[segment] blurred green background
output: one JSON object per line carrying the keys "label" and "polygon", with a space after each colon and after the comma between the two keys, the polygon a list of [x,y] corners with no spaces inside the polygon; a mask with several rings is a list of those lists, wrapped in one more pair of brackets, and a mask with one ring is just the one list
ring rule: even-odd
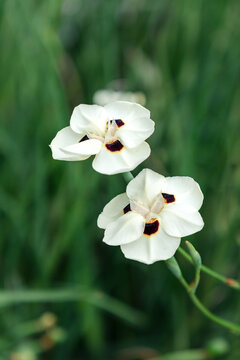
{"label": "blurred green background", "polygon": [[[150,109],[157,129],[149,141],[152,148],[152,156],[132,173],[137,174],[144,166],[166,175],[189,175],[199,182],[206,198],[201,211],[206,227],[190,239],[200,252],[204,263],[222,273],[239,279],[240,257],[240,118],[240,2],[236,0],[174,0],[41,0],[1,0],[0,5],[0,156],[1,164],[0,183],[0,359],[23,360],[47,359],[56,360],[127,360],[155,358],[165,360],[240,359],[240,341],[238,337],[210,322],[192,305],[184,290],[161,261],[150,266],[125,259],[119,249],[102,244],[103,233],[96,225],[96,218],[103,207],[111,198],[126,189],[122,175],[105,176],[92,171],[91,160],[73,163],[54,161],[48,146],[57,131],[68,124],[73,107],[81,103],[91,103],[95,91],[106,88],[115,79],[124,79],[124,90],[141,91],[146,95],[146,107]],[[217,315],[240,323],[240,295],[203,274],[197,296]],[[178,259],[188,280],[193,278],[193,268],[177,254]]]}

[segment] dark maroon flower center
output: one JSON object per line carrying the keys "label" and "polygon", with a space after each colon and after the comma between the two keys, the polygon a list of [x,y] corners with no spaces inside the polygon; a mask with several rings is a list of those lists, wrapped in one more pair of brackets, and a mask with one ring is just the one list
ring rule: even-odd
{"label": "dark maroon flower center", "polygon": [[115,140],[115,141],[108,143],[105,144],[105,146],[107,149],[108,150],[111,152],[116,152],[121,151],[124,147],[120,141],[119,140]]}
{"label": "dark maroon flower center", "polygon": [[130,204],[128,204],[125,208],[124,206],[123,213],[124,214],[125,214],[130,211],[131,211]]}
{"label": "dark maroon flower center", "polygon": [[170,203],[171,203],[175,201],[175,196],[171,194],[163,193],[162,194],[162,195],[165,201],[165,203],[169,204]]}
{"label": "dark maroon flower center", "polygon": [[[145,226],[143,234],[147,236],[150,236],[156,233],[159,229],[160,224],[158,220],[154,218],[151,219],[151,220],[145,223]],[[125,214],[132,210],[131,209],[130,204],[129,204],[125,206],[122,211],[123,211],[123,214]]]}
{"label": "dark maroon flower center", "polygon": [[125,125],[125,124],[122,119],[115,119],[115,120],[110,120],[110,124],[112,124],[113,121],[115,121],[116,124],[118,128],[119,128],[124,125]]}
{"label": "dark maroon flower center", "polygon": [[79,143],[83,141],[89,140],[89,139],[87,135],[86,135],[78,141],[80,142]]}
{"label": "dark maroon flower center", "polygon": [[156,219],[151,219],[149,222],[145,223],[145,226],[143,234],[149,236],[153,235],[153,234],[157,233],[157,232],[159,229],[159,225],[160,225],[158,220]]}

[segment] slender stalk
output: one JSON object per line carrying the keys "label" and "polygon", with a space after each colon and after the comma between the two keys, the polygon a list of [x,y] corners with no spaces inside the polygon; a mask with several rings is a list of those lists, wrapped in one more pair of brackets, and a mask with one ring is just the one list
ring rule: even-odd
{"label": "slender stalk", "polygon": [[[226,277],[218,273],[204,265],[201,265],[201,271],[218,280],[228,286],[234,289],[239,290],[240,290],[240,283],[237,281],[231,278]],[[179,246],[178,251],[186,260],[193,264],[192,258],[191,258],[185,250],[180,247]]]}
{"label": "slender stalk", "polygon": [[223,319],[215,315],[206,308],[200,301],[197,297],[191,290],[189,287],[188,283],[186,281],[183,276],[178,277],[178,278],[181,283],[186,290],[189,296],[192,301],[196,306],[203,314],[214,322],[224,327],[229,329],[234,332],[238,334],[240,334],[240,326],[236,324],[229,321]]}
{"label": "slender stalk", "polygon": [[210,357],[208,354],[207,350],[203,349],[198,349],[194,350],[185,350],[171,353],[167,354],[157,357],[152,358],[152,360],[183,360],[181,359],[188,360],[203,360],[210,359]]}
{"label": "slender stalk", "polygon": [[127,183],[131,181],[134,177],[131,172],[125,172],[127,173],[123,173],[123,176],[125,180]]}
{"label": "slender stalk", "polygon": [[55,289],[29,290],[10,290],[0,291],[0,311],[5,307],[15,304],[32,303],[69,302],[82,301],[90,304],[121,318],[126,321],[134,325],[141,326],[146,325],[147,319],[144,314],[105,294],[99,291],[80,289]]}

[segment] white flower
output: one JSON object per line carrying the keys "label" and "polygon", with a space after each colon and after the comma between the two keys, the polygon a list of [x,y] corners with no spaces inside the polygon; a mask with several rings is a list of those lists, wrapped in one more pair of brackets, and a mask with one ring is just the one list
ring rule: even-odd
{"label": "white flower", "polygon": [[72,161],[84,160],[92,155],[96,155],[93,161],[93,168],[97,171],[104,174],[113,174],[130,171],[136,167],[150,155],[150,146],[144,141],[154,132],[154,123],[150,118],[150,111],[138,104],[121,101],[117,101],[104,106],[82,104],[74,108],[70,121],[70,126],[64,128],[58,132],[56,136],[52,141],[50,145],[54,159]]}
{"label": "white flower", "polygon": [[199,186],[192,178],[179,176],[173,177],[165,177],[149,169],[144,169],[127,185],[126,192],[119,195],[114,198],[104,207],[103,211],[98,218],[98,227],[105,229],[103,242],[115,246],[120,245],[122,251],[127,258],[150,264],[159,260],[165,260],[172,257],[180,244],[181,237],[192,234],[201,230],[204,224],[201,216],[198,211],[202,205],[203,199],[203,195]]}
{"label": "white flower", "polygon": [[108,89],[103,89],[95,92],[93,96],[93,102],[99,105],[103,106],[109,103],[109,102],[118,101],[126,101],[138,103],[144,106],[146,102],[146,98],[144,94],[141,92],[120,91],[116,91]]}

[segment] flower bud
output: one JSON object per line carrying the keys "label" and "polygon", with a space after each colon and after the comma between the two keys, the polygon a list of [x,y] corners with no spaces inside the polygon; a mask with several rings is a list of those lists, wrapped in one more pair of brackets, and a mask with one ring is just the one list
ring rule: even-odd
{"label": "flower bud", "polygon": [[192,259],[194,264],[197,269],[200,269],[202,264],[201,256],[200,255],[194,247],[189,241],[185,241],[185,243],[187,247],[187,249]]}
{"label": "flower bud", "polygon": [[176,278],[180,278],[182,275],[181,270],[176,259],[174,258],[176,257],[173,257],[165,261],[166,264],[168,268]]}

